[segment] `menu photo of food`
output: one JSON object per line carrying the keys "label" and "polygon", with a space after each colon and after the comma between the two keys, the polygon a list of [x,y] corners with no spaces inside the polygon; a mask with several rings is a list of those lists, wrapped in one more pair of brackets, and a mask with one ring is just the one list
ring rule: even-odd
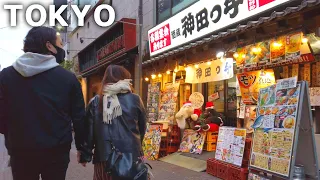
{"label": "menu photo of food", "polygon": [[261,107],[265,106],[272,105],[275,103],[276,96],[275,95],[275,91],[276,85],[272,85],[270,86],[265,88],[261,88],[260,90],[259,99],[259,106]]}
{"label": "menu photo of food", "polygon": [[271,57],[270,50],[270,40],[266,41],[263,41],[258,43],[257,45],[258,49],[258,53],[256,53],[256,58],[259,59],[258,64],[261,65],[269,65],[270,63],[270,55]]}
{"label": "menu photo of food", "polygon": [[247,55],[248,50],[247,47],[239,47],[241,48],[237,48],[237,55],[238,56],[234,57],[236,61],[236,65],[238,69],[243,69],[245,65],[246,61],[246,58],[245,58]]}
{"label": "menu photo of food", "polygon": [[272,64],[276,64],[280,63],[284,60],[285,60],[286,40],[286,36],[282,36],[275,39],[272,39],[271,42],[270,50],[271,52],[271,60]]}
{"label": "menu photo of food", "polygon": [[244,59],[245,59],[245,67],[248,68],[252,68],[257,66],[259,59],[257,55],[258,53],[253,51],[253,49],[254,47],[257,52],[259,48],[254,45],[250,45],[245,47],[247,50],[248,48],[247,54]]}
{"label": "menu photo of food", "polygon": [[287,34],[286,41],[286,61],[291,61],[300,58],[300,50],[302,38],[302,33],[300,32],[292,34],[288,35]]}

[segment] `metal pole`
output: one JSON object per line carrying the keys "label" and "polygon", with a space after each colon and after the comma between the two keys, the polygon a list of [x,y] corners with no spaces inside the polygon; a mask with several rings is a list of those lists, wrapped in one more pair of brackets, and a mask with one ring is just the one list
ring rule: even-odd
{"label": "metal pole", "polygon": [[135,83],[138,83],[138,93],[142,98],[142,54],[143,50],[142,43],[142,36],[143,18],[143,0],[139,0],[139,9],[138,13],[139,23],[139,39],[138,46],[139,50],[138,67],[137,72],[138,70],[138,75],[137,79],[139,81]]}

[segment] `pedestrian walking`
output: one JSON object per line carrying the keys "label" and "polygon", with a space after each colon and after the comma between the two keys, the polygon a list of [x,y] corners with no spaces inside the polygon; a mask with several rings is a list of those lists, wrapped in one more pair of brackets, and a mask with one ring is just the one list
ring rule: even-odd
{"label": "pedestrian walking", "polygon": [[[86,152],[81,155],[81,162],[90,162],[93,155],[94,173],[94,180],[126,179],[131,180],[135,179],[139,180],[143,180],[147,179],[148,169],[143,162],[142,143],[146,128],[146,116],[144,107],[140,97],[132,93],[131,82],[131,75],[124,67],[116,65],[109,65],[106,70],[102,82],[100,94],[94,97],[90,102],[87,108],[85,122],[85,146]],[[94,152],[92,156],[92,149]]]}
{"label": "pedestrian walking", "polygon": [[25,53],[14,62],[13,65],[2,70],[0,76],[0,133],[5,134],[6,147],[10,156],[10,163],[14,180],[35,180],[40,178],[43,180],[64,180],[70,159],[69,156],[73,137],[72,134],[72,124],[75,132],[75,143],[78,150],[80,150],[83,143],[83,118],[85,114],[85,110],[83,96],[80,84],[78,80],[74,74],[58,65],[63,62],[65,57],[65,51],[62,49],[63,45],[60,37],[54,29],[47,27],[34,27],[26,35],[23,49]]}

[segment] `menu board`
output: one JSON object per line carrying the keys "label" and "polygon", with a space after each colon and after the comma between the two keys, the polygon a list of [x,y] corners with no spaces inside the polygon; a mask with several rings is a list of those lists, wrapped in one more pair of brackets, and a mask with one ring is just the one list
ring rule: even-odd
{"label": "menu board", "polygon": [[145,159],[154,160],[158,159],[159,155],[160,146],[161,140],[161,134],[163,129],[162,125],[149,124],[148,122],[146,132],[142,145],[142,147],[144,154]]}
{"label": "menu board", "polygon": [[[305,43],[302,43],[302,38],[303,36],[302,32],[295,32],[290,34],[289,34],[253,44],[242,47],[237,48],[237,56],[235,56],[236,64],[238,69],[242,69],[246,68],[253,71],[256,67],[289,64],[295,63],[301,61],[301,57],[307,58],[303,56],[307,54],[311,54],[309,46]],[[312,59],[305,61],[312,61],[313,57],[309,57]]]}
{"label": "menu board", "polygon": [[259,91],[260,88],[262,88],[275,84],[275,80],[274,73],[272,69],[267,69],[269,70],[263,70],[247,72],[237,74],[237,78],[239,83],[241,93],[244,104],[256,104],[258,99]]}
{"label": "menu board", "polygon": [[243,155],[245,146],[246,133],[246,129],[242,129],[230,127],[220,127],[218,136],[216,152],[215,155],[215,159],[229,163],[233,164],[237,166],[241,166],[242,164]]}
{"label": "menu board", "polygon": [[148,122],[157,121],[158,115],[159,104],[160,94],[160,83],[152,83],[148,85],[147,105],[147,116]]}
{"label": "menu board", "polygon": [[290,168],[290,167],[296,120],[300,91],[300,85],[296,84],[296,77],[279,81],[278,81],[276,85],[269,86],[260,90],[258,105],[257,118],[255,121],[253,126],[255,130],[253,140],[251,157],[250,166],[280,175],[288,177]]}
{"label": "menu board", "polygon": [[176,113],[176,108],[178,96],[178,92],[180,84],[178,83],[174,83],[176,84],[169,84],[165,85],[165,87],[162,93],[160,103],[159,110],[158,121],[170,121],[174,116],[175,111]]}

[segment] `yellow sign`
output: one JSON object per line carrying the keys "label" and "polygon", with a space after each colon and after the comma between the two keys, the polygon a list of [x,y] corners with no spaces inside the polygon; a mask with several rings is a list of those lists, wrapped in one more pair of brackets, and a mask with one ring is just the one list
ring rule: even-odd
{"label": "yellow sign", "polygon": [[228,79],[232,78],[234,74],[233,67],[233,59],[231,58],[227,58],[225,59],[220,59],[209,62],[198,64],[192,67],[187,67],[186,70],[186,78],[185,82],[188,83],[203,83],[215,81],[219,81]]}
{"label": "yellow sign", "polygon": [[260,88],[264,88],[274,84],[276,83],[274,73],[272,69],[267,69],[269,70],[262,70],[249,72],[245,72],[240,74],[237,74],[237,78],[239,83],[241,93],[243,101],[246,104],[256,104],[257,100],[258,100],[259,92]]}

